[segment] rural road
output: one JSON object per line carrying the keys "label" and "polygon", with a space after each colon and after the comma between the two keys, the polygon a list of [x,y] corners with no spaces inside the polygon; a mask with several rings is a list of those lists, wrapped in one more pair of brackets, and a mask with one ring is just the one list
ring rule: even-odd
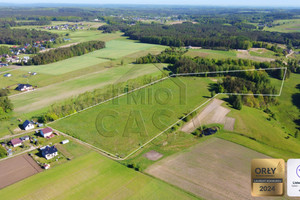
{"label": "rural road", "polygon": [[40,128],[36,129],[32,129],[27,131],[24,131],[20,133],[12,135],[7,135],[1,138],[0,139],[0,140],[4,140],[12,138],[18,136],[23,135],[27,133],[33,132],[39,130]]}

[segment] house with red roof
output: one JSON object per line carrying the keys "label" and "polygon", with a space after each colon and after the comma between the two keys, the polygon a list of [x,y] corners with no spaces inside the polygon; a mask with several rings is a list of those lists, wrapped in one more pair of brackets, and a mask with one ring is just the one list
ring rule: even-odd
{"label": "house with red roof", "polygon": [[48,128],[45,128],[41,130],[40,131],[41,136],[43,136],[45,138],[50,137],[52,135],[53,131],[51,128],[47,127]]}
{"label": "house with red roof", "polygon": [[17,147],[22,145],[22,140],[19,138],[14,138],[16,139],[12,139],[10,142],[13,147]]}

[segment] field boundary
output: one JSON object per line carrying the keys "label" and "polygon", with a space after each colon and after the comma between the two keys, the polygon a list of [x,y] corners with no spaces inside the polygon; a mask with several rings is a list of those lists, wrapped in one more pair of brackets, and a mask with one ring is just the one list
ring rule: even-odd
{"label": "field boundary", "polygon": [[[102,154],[112,159],[122,161],[127,159],[138,151],[143,148],[157,138],[167,131],[175,125],[180,122],[191,114],[196,111],[209,102],[219,95],[238,95],[243,96],[247,95],[260,96],[272,96],[276,97],[281,96],[282,91],[284,84],[285,79],[286,77],[287,67],[282,67],[278,68],[264,68],[256,69],[234,70],[222,71],[206,72],[190,73],[172,74],[160,79],[127,92],[111,98],[99,103],[79,111],[58,119],[54,121],[47,123],[46,125],[50,127],[49,125],[60,120],[64,119],[92,108],[110,101],[139,90],[155,84],[159,82],[163,81],[172,77],[183,76],[190,76],[210,74],[226,73],[230,73],[250,71],[261,71],[276,70],[280,70],[284,69],[285,70],[281,85],[280,90],[278,94],[254,94],[232,93],[218,93],[211,98],[206,101],[184,116],[149,140],[133,151],[123,158],[121,158],[118,156],[114,154],[107,152],[107,151],[85,142],[73,137],[73,136],[63,133],[63,134],[67,135],[72,138],[76,139],[76,140],[102,152]],[[56,130],[60,133],[62,131]]]}

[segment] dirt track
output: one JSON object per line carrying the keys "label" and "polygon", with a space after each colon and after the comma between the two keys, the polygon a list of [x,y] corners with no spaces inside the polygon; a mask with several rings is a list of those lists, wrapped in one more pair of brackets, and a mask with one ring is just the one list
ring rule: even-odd
{"label": "dirt track", "polygon": [[202,125],[213,124],[213,123],[224,124],[224,129],[227,130],[233,131],[234,127],[235,119],[226,117],[226,116],[230,111],[230,109],[222,107],[221,104],[225,102],[223,101],[218,99],[214,99],[209,105],[205,107],[203,111],[196,116],[190,121],[185,124],[181,129],[183,132],[190,133],[192,132]]}
{"label": "dirt track", "polygon": [[190,151],[174,155],[160,161],[149,167],[146,172],[156,177],[205,199],[216,200],[239,199],[253,199],[251,196],[251,181],[250,176],[251,160],[254,158],[267,158],[267,156],[233,143],[217,138],[212,138],[199,144],[191,149]]}
{"label": "dirt track", "polygon": [[26,154],[22,154],[24,155],[17,156],[0,162],[0,189],[10,185],[28,177],[40,172],[43,171],[31,157]]}

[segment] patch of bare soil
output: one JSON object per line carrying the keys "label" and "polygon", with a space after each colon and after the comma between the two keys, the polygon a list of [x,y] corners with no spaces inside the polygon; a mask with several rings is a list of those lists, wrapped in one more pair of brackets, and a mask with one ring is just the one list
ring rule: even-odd
{"label": "patch of bare soil", "polygon": [[199,127],[202,125],[206,125],[216,123],[220,124],[224,124],[224,129],[232,131],[234,127],[234,122],[236,121],[232,118],[225,117],[230,111],[230,109],[222,107],[221,104],[225,102],[219,99],[215,99],[207,105],[201,113],[200,113],[182,127],[181,131],[188,133],[190,133],[194,131]]}
{"label": "patch of bare soil", "polygon": [[31,157],[26,154],[18,156],[17,156],[0,162],[0,189],[15,183],[26,178],[42,171],[43,171]]}
{"label": "patch of bare soil", "polygon": [[152,150],[148,152],[143,155],[143,156],[149,160],[155,161],[159,159],[164,155],[162,154],[161,154],[153,150]]}
{"label": "patch of bare soil", "polygon": [[194,194],[199,197],[206,199],[215,200],[240,199],[246,200],[249,199],[254,199],[251,195],[251,176],[250,172],[251,168],[251,160],[255,158],[268,158],[267,156],[234,143],[217,138],[212,138],[197,145],[186,152],[180,154],[176,154],[161,160],[150,166],[146,171],[149,174]]}

